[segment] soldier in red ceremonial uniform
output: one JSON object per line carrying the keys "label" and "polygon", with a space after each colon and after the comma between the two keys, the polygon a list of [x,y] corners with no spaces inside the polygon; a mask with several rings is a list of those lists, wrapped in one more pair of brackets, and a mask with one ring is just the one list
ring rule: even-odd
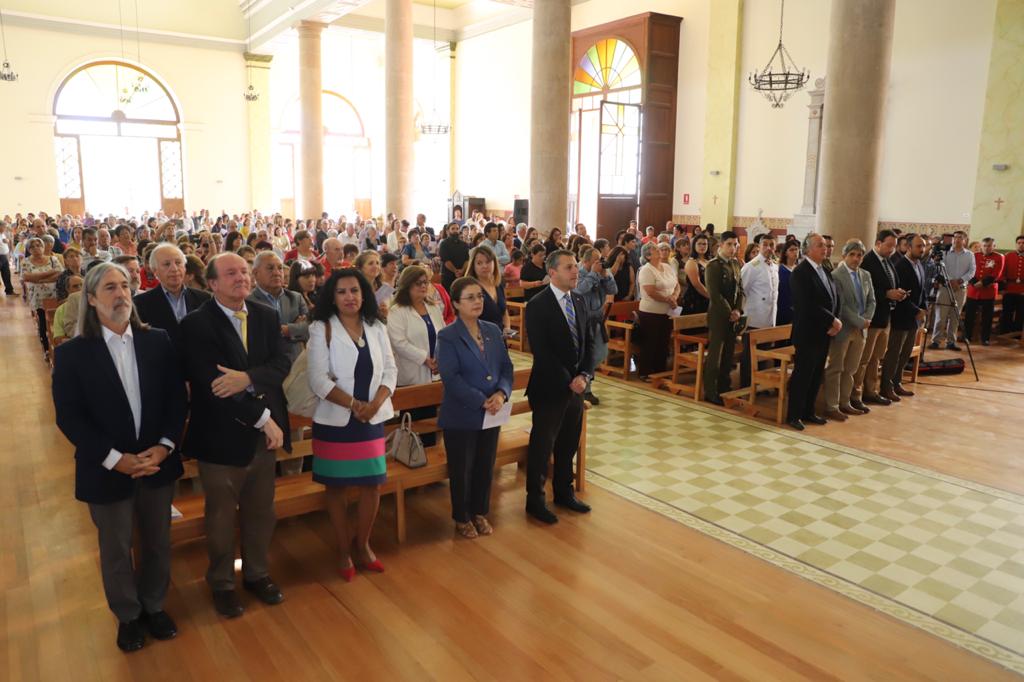
{"label": "soldier in red ceremonial uniform", "polygon": [[1004,255],[1004,265],[1001,280],[1001,286],[1003,293],[1003,310],[1000,318],[999,333],[1020,332],[1024,326],[1024,234],[1016,237],[1016,251]]}
{"label": "soldier in red ceremonial uniform", "polygon": [[969,341],[973,333],[974,323],[979,308],[981,312],[981,340],[983,345],[989,345],[992,327],[995,300],[998,290],[998,284],[1003,272],[1004,260],[1003,255],[994,251],[994,238],[988,236],[982,240],[981,251],[975,254],[976,268],[974,276],[969,282],[965,312],[965,324],[964,337]]}

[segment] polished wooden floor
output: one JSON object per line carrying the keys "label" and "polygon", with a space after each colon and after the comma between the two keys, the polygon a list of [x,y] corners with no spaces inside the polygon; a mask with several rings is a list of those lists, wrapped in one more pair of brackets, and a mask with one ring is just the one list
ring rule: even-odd
{"label": "polished wooden floor", "polygon": [[[204,582],[205,556],[201,542],[175,548],[168,608],[181,630],[176,641],[148,643],[143,651],[123,656],[114,645],[115,625],[103,599],[94,531],[84,505],[74,501],[71,449],[54,425],[48,377],[27,311],[21,301],[0,298],[0,412],[3,426],[0,453],[0,679],[7,680],[277,680],[557,680],[1005,680],[1016,676],[949,644],[592,486],[585,497],[596,509],[587,517],[564,516],[555,528],[541,528],[523,518],[523,480],[509,467],[498,478],[493,505],[494,536],[467,542],[452,539],[446,486],[426,490],[409,498],[409,542],[399,549],[390,537],[390,523],[381,523],[374,541],[388,572],[345,584],[333,574],[331,532],[323,514],[279,523],[272,551],[272,573],[286,593],[286,602],[274,608],[251,603],[243,618],[225,622],[213,612]],[[1021,492],[1018,436],[1022,397],[923,385],[918,398],[871,416],[870,430],[853,421],[810,433]],[[994,348],[979,351],[985,387],[1024,392],[1022,350]],[[960,384],[964,377],[933,381]]]}

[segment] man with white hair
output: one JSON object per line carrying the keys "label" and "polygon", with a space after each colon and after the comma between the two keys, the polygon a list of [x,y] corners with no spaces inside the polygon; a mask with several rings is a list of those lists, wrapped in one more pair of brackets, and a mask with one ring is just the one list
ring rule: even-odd
{"label": "man with white hair", "polygon": [[[279,316],[281,335],[286,340],[286,352],[291,362],[297,358],[309,336],[309,310],[302,294],[285,288],[285,268],[280,258],[271,251],[264,251],[257,254],[253,263],[253,268],[256,285],[247,300],[271,306],[276,310]],[[329,239],[325,243],[325,251],[329,242],[338,241]]]}
{"label": "man with white hair", "polygon": [[324,269],[324,274],[325,278],[329,278],[333,269],[341,267],[341,263],[344,259],[344,255],[343,251],[344,245],[341,239],[335,237],[326,239],[323,243],[323,254],[319,261]]}
{"label": "man with white hair", "polygon": [[185,256],[177,246],[167,243],[161,243],[151,252],[149,260],[149,269],[156,277],[160,285],[135,296],[134,302],[140,318],[147,324],[166,331],[176,349],[180,349],[180,339],[179,324],[184,317],[210,298],[208,293],[185,286]]}

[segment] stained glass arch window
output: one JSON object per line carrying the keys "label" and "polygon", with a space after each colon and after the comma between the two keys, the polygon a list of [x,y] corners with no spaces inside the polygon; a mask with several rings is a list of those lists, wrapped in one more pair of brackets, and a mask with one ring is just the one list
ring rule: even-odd
{"label": "stained glass arch window", "polygon": [[574,71],[573,95],[581,96],[641,86],[642,82],[639,62],[634,51],[625,41],[615,38],[607,38],[597,42],[586,51]]}

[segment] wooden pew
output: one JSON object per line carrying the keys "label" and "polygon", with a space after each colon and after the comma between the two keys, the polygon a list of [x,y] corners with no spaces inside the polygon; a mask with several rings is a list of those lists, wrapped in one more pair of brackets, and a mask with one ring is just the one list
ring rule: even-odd
{"label": "wooden pew", "polygon": [[[639,301],[618,301],[610,304],[604,324],[608,335],[608,357],[597,367],[596,371],[609,375],[620,375],[624,380],[629,381],[631,358],[640,351],[638,347],[633,341],[633,313],[639,309]],[[611,353],[617,353],[621,355],[621,364],[611,364]],[[625,317],[628,322],[620,322],[614,318]]]}
{"label": "wooden pew", "polygon": [[525,302],[521,300],[510,300],[514,297],[521,299],[524,295],[524,290],[520,288],[508,288],[506,292],[506,305],[511,329],[517,332],[516,336],[507,339],[507,345],[511,349],[523,352],[529,352],[529,348],[525,320]]}
{"label": "wooden pew", "polygon": [[912,365],[912,370],[903,369],[904,374],[909,373],[911,383],[917,383],[922,353],[927,341],[927,329],[923,326],[918,328],[915,337],[914,345],[911,352],[910,358]]}
{"label": "wooden pew", "polygon": [[[398,542],[404,542],[406,535],[406,491],[448,479],[447,464],[443,441],[426,449],[428,465],[417,469],[411,469],[392,460],[387,461],[387,480],[381,487],[381,496],[394,495],[396,508],[395,529]],[[278,518],[285,518],[323,509],[325,505],[324,486],[313,481],[311,472],[278,478],[275,484],[275,511]],[[174,505],[182,516],[172,519],[171,538],[172,544],[204,536],[204,501],[202,492],[176,496]],[[525,465],[529,439],[529,434],[522,426],[510,425],[503,427],[498,444],[496,468],[513,463]],[[440,404],[443,396],[443,386],[439,381],[431,384],[398,388],[392,398],[396,412]],[[585,490],[586,442],[586,413],[584,413],[583,431],[576,460],[575,485],[577,490]],[[290,454],[281,449],[277,451],[278,462],[312,455],[312,441],[306,438],[293,442],[293,450]],[[435,417],[413,421],[413,429],[420,434],[439,431]],[[531,370],[523,369],[515,372],[513,390],[520,390],[526,387]],[[194,460],[186,460],[183,479],[198,478],[198,463]],[[529,402],[513,397],[513,416],[530,412]],[[301,430],[312,421],[295,415],[291,420],[293,430]],[[384,429],[390,433],[398,424],[388,424]]]}
{"label": "wooden pew", "polygon": [[[707,332],[707,313],[673,316],[672,352],[671,371],[652,375],[652,385],[656,388],[664,388],[675,394],[684,394],[696,401],[700,401],[702,395],[703,369],[708,341]],[[696,375],[692,387],[680,382],[681,374],[692,372]],[[696,344],[696,350],[689,349]]]}
{"label": "wooden pew", "polygon": [[[787,386],[795,349],[792,345],[769,349],[760,349],[757,345],[772,342],[789,341],[793,325],[783,325],[767,328],[750,330],[751,382],[748,392],[748,399],[751,407],[756,406],[756,396],[759,389],[766,388],[778,390],[776,410],[776,424],[783,424],[785,414]],[[779,365],[764,369],[758,369],[758,362],[763,360],[779,361]]]}

